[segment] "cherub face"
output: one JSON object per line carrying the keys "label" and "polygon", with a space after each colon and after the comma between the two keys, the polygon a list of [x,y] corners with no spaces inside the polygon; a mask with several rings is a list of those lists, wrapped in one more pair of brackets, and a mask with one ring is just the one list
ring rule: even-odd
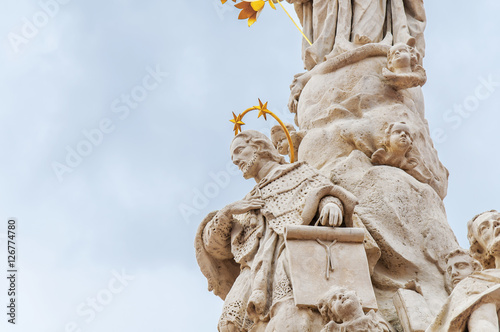
{"label": "cherub face", "polygon": [[467,255],[461,254],[457,255],[452,257],[448,259],[446,274],[447,281],[449,285],[453,288],[461,281],[476,271],[472,263],[472,258]]}
{"label": "cherub face", "polygon": [[332,298],[332,302],[331,306],[333,311],[340,317],[356,317],[357,314],[363,314],[362,306],[354,291],[347,291],[343,292],[339,292]]}
{"label": "cherub face", "polygon": [[412,144],[412,140],[410,135],[410,131],[408,126],[402,123],[395,123],[392,129],[389,140],[390,146],[393,150],[397,149],[403,151],[407,151]]}
{"label": "cherub face", "polygon": [[272,132],[272,136],[273,144],[281,155],[287,155],[289,152],[289,147],[288,140],[285,134],[281,131],[273,133]]}
{"label": "cherub face", "polygon": [[474,237],[485,250],[492,256],[497,257],[500,255],[500,212],[487,212],[477,217],[474,221],[472,225],[472,233]]}
{"label": "cherub face", "polygon": [[403,44],[399,45],[395,45],[391,50],[392,56],[390,60],[391,64],[393,68],[410,68],[411,66],[411,55],[409,51],[407,46]]}

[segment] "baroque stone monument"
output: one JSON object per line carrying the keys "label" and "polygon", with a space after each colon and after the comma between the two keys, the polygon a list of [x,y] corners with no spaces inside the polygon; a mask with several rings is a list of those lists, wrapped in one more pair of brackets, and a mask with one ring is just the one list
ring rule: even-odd
{"label": "baroque stone monument", "polygon": [[[292,3],[303,27],[304,39],[302,55],[306,71],[294,76],[288,108],[295,116],[295,125],[280,123],[271,130],[271,139],[256,131],[247,130],[240,132],[243,115],[253,109],[260,110],[259,115],[273,114],[261,103],[237,116],[233,113],[236,135],[230,146],[231,159],[246,179],[255,179],[256,185],[245,197],[209,214],[200,224],[195,241],[197,260],[211,291],[225,301],[218,326],[219,331],[277,332],[288,331],[399,331],[409,332],[460,331],[499,331],[500,287],[500,214],[493,210],[477,216],[469,222],[470,253],[460,248],[448,223],[443,202],[447,192],[448,171],[440,162],[429,133],[421,87],[427,80],[423,62],[425,51],[424,33],[426,18],[422,0],[286,0]],[[260,0],[245,0],[235,5],[241,9],[240,18],[255,22],[266,1]]]}

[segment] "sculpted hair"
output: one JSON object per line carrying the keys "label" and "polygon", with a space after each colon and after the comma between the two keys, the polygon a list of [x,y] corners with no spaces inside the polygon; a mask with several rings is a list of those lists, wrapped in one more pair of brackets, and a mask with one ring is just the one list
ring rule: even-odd
{"label": "sculpted hair", "polygon": [[448,254],[446,255],[445,260],[445,264],[448,264],[448,261],[452,258],[458,256],[466,256],[476,272],[482,269],[482,267],[480,263],[473,257],[472,256],[469,251],[461,248],[457,249],[452,251]]}
{"label": "sculpted hair", "polygon": [[494,257],[489,254],[486,249],[482,247],[474,236],[472,231],[472,227],[476,219],[483,215],[487,213],[499,213],[495,210],[490,210],[476,215],[472,219],[467,222],[467,237],[469,241],[470,245],[470,251],[472,256],[481,263],[485,270],[486,269],[495,268],[495,264]]}
{"label": "sculpted hair", "polygon": [[[390,124],[389,124],[386,130],[385,129],[385,134],[383,139],[382,142],[383,145],[388,148],[390,147],[390,139],[392,132],[393,127],[397,124],[403,124],[409,128],[409,126],[405,123],[407,122],[395,122]],[[412,149],[413,141],[413,136],[410,130],[407,134],[410,139],[412,143],[409,148],[408,151],[408,152],[412,150]]]}
{"label": "sculpted hair", "polygon": [[332,303],[339,295],[348,292],[346,288],[338,286],[334,286],[330,288],[320,300],[317,306],[320,308],[320,312],[323,317],[326,321],[332,320],[337,323],[341,323],[344,321],[333,308]]}
{"label": "sculpted hair", "polygon": [[233,142],[237,138],[243,138],[247,144],[249,144],[257,149],[257,153],[262,157],[264,156],[280,164],[285,164],[286,162],[283,156],[281,156],[274,146],[269,138],[265,135],[257,131],[253,130],[245,130],[240,133],[233,138]]}
{"label": "sculpted hair", "polygon": [[419,52],[413,47],[403,43],[397,43],[390,48],[387,54],[387,64],[388,62],[387,68],[392,71],[393,71],[394,67],[392,65],[392,59],[396,50],[400,48],[400,47],[404,47],[406,50],[410,55],[411,62],[410,65],[413,71],[420,62],[421,60],[421,56]]}

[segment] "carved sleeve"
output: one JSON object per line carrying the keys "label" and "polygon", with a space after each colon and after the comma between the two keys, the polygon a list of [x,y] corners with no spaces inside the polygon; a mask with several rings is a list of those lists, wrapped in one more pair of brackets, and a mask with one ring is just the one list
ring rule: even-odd
{"label": "carved sleeve", "polygon": [[326,204],[332,203],[338,206],[340,209],[342,213],[343,216],[344,212],[343,206],[340,200],[340,199],[337,198],[333,196],[324,196],[320,201],[318,208],[318,213],[321,213]]}
{"label": "carved sleeve", "polygon": [[219,211],[205,227],[203,233],[203,240],[205,248],[214,258],[221,259],[228,259],[233,258],[231,251],[231,232],[233,220],[220,211]]}

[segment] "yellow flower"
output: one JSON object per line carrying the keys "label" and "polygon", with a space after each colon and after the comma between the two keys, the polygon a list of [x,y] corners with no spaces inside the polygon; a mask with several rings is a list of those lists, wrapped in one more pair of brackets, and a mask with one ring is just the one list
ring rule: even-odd
{"label": "yellow flower", "polygon": [[274,9],[276,9],[274,3],[270,0],[244,0],[241,2],[236,4],[235,7],[241,10],[238,19],[248,19],[248,25],[249,27],[255,23],[257,19],[264,7],[266,2],[269,2],[270,6]]}

